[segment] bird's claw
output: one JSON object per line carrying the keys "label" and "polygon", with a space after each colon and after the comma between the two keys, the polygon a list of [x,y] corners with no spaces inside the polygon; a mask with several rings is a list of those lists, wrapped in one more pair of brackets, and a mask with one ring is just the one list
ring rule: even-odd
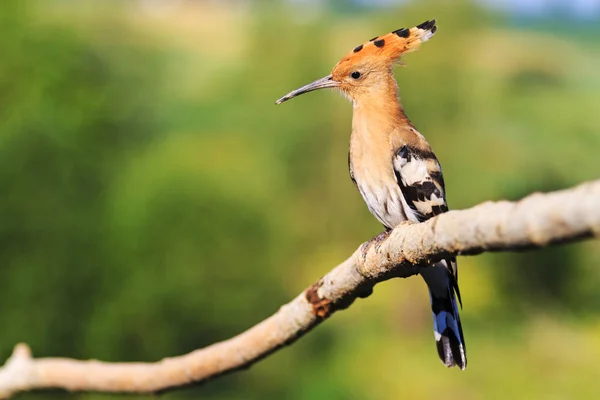
{"label": "bird's claw", "polygon": [[384,240],[386,240],[389,236],[391,232],[391,230],[385,230],[373,238],[363,245],[362,249],[362,253],[363,259],[365,259],[368,251],[373,245],[375,246],[375,250],[378,251],[380,247]]}

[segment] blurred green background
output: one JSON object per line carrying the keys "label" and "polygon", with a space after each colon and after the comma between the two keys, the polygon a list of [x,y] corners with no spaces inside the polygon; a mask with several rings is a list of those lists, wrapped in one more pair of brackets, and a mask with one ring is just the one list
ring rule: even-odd
{"label": "blurred green background", "polygon": [[[381,230],[349,179],[346,162],[352,107],[338,95],[323,92],[307,95],[275,108],[273,101],[282,95],[327,73],[345,52],[375,35],[437,17],[439,34],[396,71],[406,112],[431,143],[444,168],[450,207],[466,208],[487,200],[517,199],[531,192],[565,188],[600,175],[600,25],[597,14],[536,1],[540,9],[491,7],[483,2],[386,1],[375,7],[364,2],[136,1],[3,0],[0,4],[0,238],[0,364],[18,341],[30,344],[35,356],[61,356],[119,361],[153,361],[191,351],[240,332],[267,317]],[[459,258],[469,368],[465,372],[443,368],[436,355],[427,292],[421,279],[394,280],[377,286],[373,296],[336,315],[300,341],[245,371],[193,388],[166,394],[167,399],[413,399],[598,398],[600,373],[600,246],[595,241],[524,253]],[[107,395],[46,392],[20,395],[24,399],[102,399]]]}

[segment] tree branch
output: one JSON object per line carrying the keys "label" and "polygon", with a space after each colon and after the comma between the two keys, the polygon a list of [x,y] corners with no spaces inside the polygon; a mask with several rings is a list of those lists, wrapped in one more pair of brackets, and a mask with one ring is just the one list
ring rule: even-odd
{"label": "tree branch", "polygon": [[408,277],[430,264],[449,255],[477,254],[488,251],[507,251],[542,247],[553,244],[600,236],[600,179],[568,190],[545,194],[533,194],[518,202],[487,202],[466,210],[449,212],[420,224],[405,223],[396,228],[389,237],[378,245],[364,244],[346,260],[270,317],[235,337],[179,357],[167,358],[155,363],[108,363],[96,361],[81,361],[63,358],[32,358],[27,346],[19,343],[7,362],[0,370],[0,398],[7,398],[19,392],[39,389],[60,388],[72,391],[126,392],[146,393],[159,392],[205,381],[218,376],[248,367],[282,347],[293,342],[336,311],[347,307],[358,297],[366,297],[376,283],[395,277]]}

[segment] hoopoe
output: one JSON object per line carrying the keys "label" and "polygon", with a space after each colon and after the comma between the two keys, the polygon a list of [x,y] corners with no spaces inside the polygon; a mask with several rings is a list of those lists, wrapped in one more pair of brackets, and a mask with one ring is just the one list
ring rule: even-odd
{"label": "hoopoe", "polygon": [[[333,69],[331,74],[293,91],[275,102],[279,104],[299,95],[322,88],[336,88],[353,102],[353,116],[349,155],[349,165],[350,175],[372,214],[384,225],[386,230],[377,240],[383,240],[395,226],[406,220],[421,222],[447,211],[444,182],[440,165],[427,141],[406,116],[398,98],[398,88],[393,73],[393,65],[400,63],[401,56],[418,49],[422,43],[430,39],[437,31],[436,20],[431,20],[409,29],[403,28],[373,39],[356,47],[343,57]],[[456,259],[452,257],[443,260],[430,267],[421,269],[420,273],[429,287],[437,350],[441,361],[448,367],[457,366],[464,370],[467,364],[466,349],[456,299],[460,302]]]}

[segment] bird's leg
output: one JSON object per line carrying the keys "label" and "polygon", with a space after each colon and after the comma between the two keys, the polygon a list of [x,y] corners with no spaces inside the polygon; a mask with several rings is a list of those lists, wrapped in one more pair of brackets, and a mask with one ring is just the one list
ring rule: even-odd
{"label": "bird's leg", "polygon": [[387,228],[386,229],[386,230],[382,232],[373,238],[363,245],[362,249],[362,253],[363,259],[365,259],[368,251],[373,245],[375,246],[375,250],[378,250],[384,240],[388,238],[392,231],[391,229]]}

